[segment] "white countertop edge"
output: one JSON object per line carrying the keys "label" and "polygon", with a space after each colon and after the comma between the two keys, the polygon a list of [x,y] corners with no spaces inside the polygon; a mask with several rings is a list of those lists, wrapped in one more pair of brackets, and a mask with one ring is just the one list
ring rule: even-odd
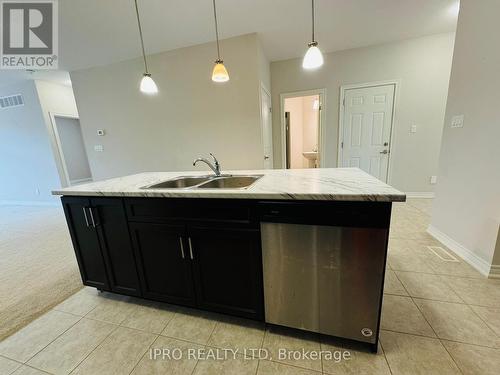
{"label": "white countertop edge", "polygon": [[207,171],[185,172],[147,172],[53,190],[52,194],[66,196],[113,197],[187,198],[244,199],[279,200],[303,200],[348,201],[395,202],[402,202],[406,200],[406,195],[399,191],[357,168],[320,168],[322,169],[269,170],[223,171],[235,175],[264,174],[264,176],[247,189],[143,189],[142,187],[181,176],[192,175],[192,176],[207,175]]}

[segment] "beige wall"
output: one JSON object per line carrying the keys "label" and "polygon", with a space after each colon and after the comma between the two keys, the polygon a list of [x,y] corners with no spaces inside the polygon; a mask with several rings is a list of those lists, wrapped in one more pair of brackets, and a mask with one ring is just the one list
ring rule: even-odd
{"label": "beige wall", "polygon": [[[320,88],[327,88],[326,101],[323,108],[327,110],[324,131],[326,148],[323,157],[324,167],[336,167],[337,162],[339,94],[341,85],[389,80],[399,80],[400,84],[395,123],[395,145],[392,150],[393,163],[391,184],[406,192],[431,192],[433,188],[429,181],[430,176],[437,174],[439,151],[453,49],[454,33],[447,33],[382,45],[355,49],[325,54],[325,65],[315,72],[304,71],[301,66],[301,58],[271,63],[272,93],[273,105],[275,109],[273,116],[274,159],[276,167],[281,167],[281,146],[279,97],[281,93]],[[414,124],[418,125],[417,133],[411,134],[410,127]]]}
{"label": "beige wall", "polygon": [[[497,239],[500,220],[500,115],[498,107],[500,80],[500,50],[498,46],[500,3],[496,0],[462,0],[457,32],[446,114],[439,166],[439,176],[432,216],[432,226],[474,254],[486,263],[491,264]],[[464,115],[464,128],[450,128],[451,120],[454,115]]]}
{"label": "beige wall", "polygon": [[[239,37],[223,40],[221,44],[222,55],[230,75],[230,81],[224,84],[213,83],[210,78],[215,56],[215,43],[210,43],[156,54],[149,57],[150,70],[160,90],[158,96],[148,97],[138,91],[139,80],[143,72],[142,59],[136,59],[110,65],[72,72],[71,76],[90,163],[94,180],[146,171],[166,171],[202,169],[202,166],[192,167],[192,160],[213,151],[226,169],[251,169],[263,167],[263,157],[259,105],[260,80],[265,81],[265,58],[259,55],[259,47],[256,33]],[[105,137],[97,137],[97,129],[106,129]],[[103,152],[93,151],[96,144],[103,145]]]}

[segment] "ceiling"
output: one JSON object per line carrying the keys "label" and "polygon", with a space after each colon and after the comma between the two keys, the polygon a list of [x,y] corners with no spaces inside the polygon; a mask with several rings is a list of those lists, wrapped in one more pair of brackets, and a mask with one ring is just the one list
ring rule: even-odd
{"label": "ceiling", "polygon": [[[316,0],[316,37],[322,50],[326,52],[365,46],[455,30],[458,11],[458,0]],[[134,58],[141,54],[133,0],[61,0],[60,5],[60,68],[72,70]],[[272,61],[302,56],[310,39],[311,27],[311,2],[307,0],[217,0],[220,37],[225,38],[254,32],[258,33],[268,58]],[[147,54],[213,41],[214,35],[212,0],[139,0],[139,5]]]}
{"label": "ceiling", "polygon": [[[458,0],[316,0],[316,38],[322,51],[327,52],[384,43],[455,30],[458,11]],[[103,65],[140,56],[141,52],[133,0],[60,0],[59,5],[59,69],[70,71],[98,65]],[[311,0],[217,0],[219,31],[222,39],[254,32],[258,33],[267,57],[272,61],[302,56],[311,37]],[[139,0],[139,5],[147,54],[214,41],[212,0]],[[26,79],[46,79],[64,83],[68,82],[68,76],[58,72],[44,72],[0,71],[0,85]]]}

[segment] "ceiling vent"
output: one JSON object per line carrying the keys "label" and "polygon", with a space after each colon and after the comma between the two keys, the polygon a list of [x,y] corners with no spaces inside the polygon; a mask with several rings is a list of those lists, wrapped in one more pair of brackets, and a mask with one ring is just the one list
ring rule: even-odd
{"label": "ceiling vent", "polygon": [[21,94],[15,94],[17,95],[12,95],[8,96],[0,97],[0,107],[1,109],[5,109],[15,107],[24,106],[24,102],[23,97]]}

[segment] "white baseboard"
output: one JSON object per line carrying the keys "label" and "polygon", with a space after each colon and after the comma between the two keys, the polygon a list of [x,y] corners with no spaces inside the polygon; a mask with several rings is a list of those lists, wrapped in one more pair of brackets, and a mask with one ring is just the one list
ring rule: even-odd
{"label": "white baseboard", "polygon": [[0,200],[0,206],[43,206],[56,207],[60,206],[60,202],[56,200],[52,202],[48,201],[47,202],[41,201],[25,201],[5,200]]}
{"label": "white baseboard", "polygon": [[490,271],[489,274],[489,278],[500,279],[500,265],[491,265]]}
{"label": "white baseboard", "polygon": [[[447,235],[431,225],[428,226],[427,232],[436,239],[442,243],[451,250],[486,277],[490,277],[490,272],[491,266],[488,262],[483,259],[479,257],[473,252],[451,238]],[[498,267],[500,272],[500,266],[495,266]]]}
{"label": "white baseboard", "polygon": [[405,193],[408,199],[409,198],[433,198],[435,197],[435,193],[433,192],[407,192]]}

